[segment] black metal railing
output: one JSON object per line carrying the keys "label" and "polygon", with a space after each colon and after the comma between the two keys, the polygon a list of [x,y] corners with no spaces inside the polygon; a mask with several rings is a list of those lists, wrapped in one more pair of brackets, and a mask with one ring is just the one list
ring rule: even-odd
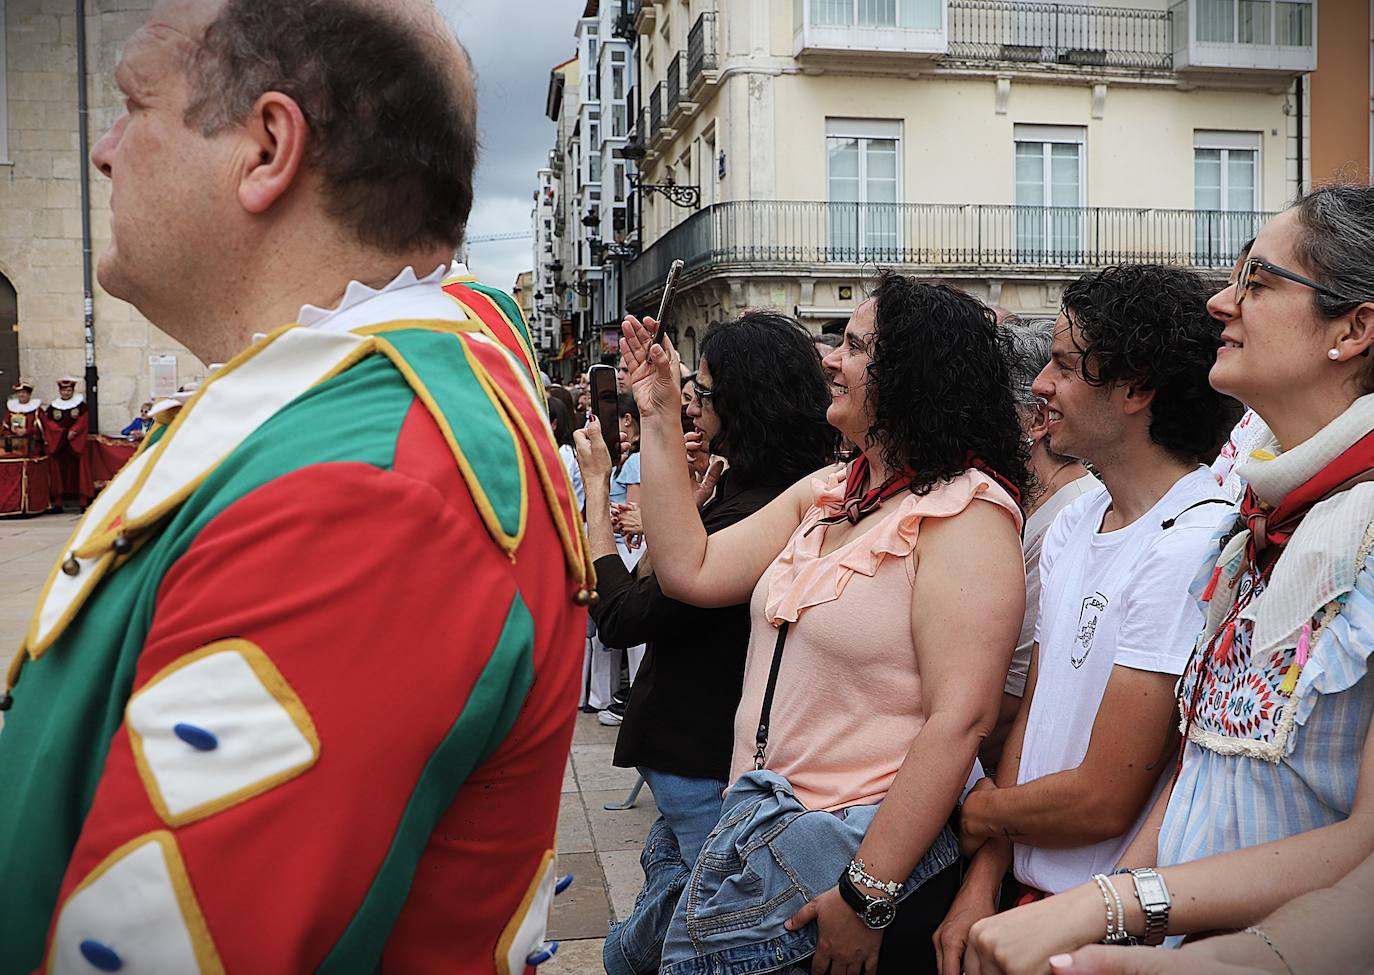
{"label": "black metal railing", "polygon": [[683,258],[688,276],[710,268],[840,264],[880,264],[919,270],[999,271],[1011,268],[1060,273],[1133,261],[1185,265],[1207,269],[1229,268],[1240,248],[1270,214],[1264,212],[1100,207],[1033,207],[992,204],[870,204],[772,201],[718,203],[697,212],[659,238],[627,268],[626,293],[632,299],[660,285],[672,260]]}
{"label": "black metal railing", "polygon": [[656,136],[662,127],[664,112],[664,84],[661,80],[651,91],[649,109],[651,126],[650,131],[651,137]]}
{"label": "black metal railing", "polygon": [[1173,68],[1169,12],[1092,5],[1028,2],[1013,0],[950,0],[948,52],[951,58],[1114,67],[1168,71]]}
{"label": "black metal railing", "polygon": [[688,91],[694,91],[702,78],[703,72],[717,70],[716,23],[716,12],[708,11],[700,14],[689,33],[688,46]]}
{"label": "black metal railing", "polygon": [[633,41],[637,34],[634,23],[638,12],[639,0],[620,0],[618,11],[614,18],[612,30],[613,36],[626,41]]}
{"label": "black metal railing", "polygon": [[677,52],[668,63],[665,81],[667,88],[667,113],[670,117],[678,110],[684,98],[685,52]]}

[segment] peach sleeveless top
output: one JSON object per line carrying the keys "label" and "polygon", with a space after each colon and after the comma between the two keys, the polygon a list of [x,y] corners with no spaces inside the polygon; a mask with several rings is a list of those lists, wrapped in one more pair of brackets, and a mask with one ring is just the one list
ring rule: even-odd
{"label": "peach sleeveless top", "polygon": [[[759,579],[751,600],[751,631],[741,703],[736,713],[731,781],[753,768],[757,728],[780,622],[790,621],[771,712],[766,768],[788,778],[799,801],[809,809],[836,810],[850,805],[880,802],[925,721],[919,668],[911,633],[911,603],[916,567],[915,547],[923,519],[955,516],[977,500],[1002,506],[1020,530],[1022,515],[1011,496],[987,475],[972,469],[932,489],[926,496],[905,495],[890,500],[867,520],[874,523],[829,554],[821,555],[827,525],[805,533],[822,518],[842,510],[844,469],[814,481],[815,501],[784,549]],[[950,652],[958,652],[957,634],[951,634]]]}

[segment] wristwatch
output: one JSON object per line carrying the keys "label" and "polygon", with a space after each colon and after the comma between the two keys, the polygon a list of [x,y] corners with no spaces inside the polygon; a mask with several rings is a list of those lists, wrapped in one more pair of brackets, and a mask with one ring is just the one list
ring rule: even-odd
{"label": "wristwatch", "polygon": [[1146,928],[1140,943],[1151,946],[1159,946],[1166,936],[1171,905],[1171,898],[1163,878],[1158,872],[1150,868],[1137,868],[1129,871],[1133,879],[1135,895],[1141,906],[1145,916]]}
{"label": "wristwatch", "polygon": [[871,897],[863,893],[849,878],[846,871],[839,877],[838,886],[841,895],[847,905],[851,907],[867,927],[874,930],[882,930],[892,923],[896,914],[896,903],[892,900],[882,897]]}

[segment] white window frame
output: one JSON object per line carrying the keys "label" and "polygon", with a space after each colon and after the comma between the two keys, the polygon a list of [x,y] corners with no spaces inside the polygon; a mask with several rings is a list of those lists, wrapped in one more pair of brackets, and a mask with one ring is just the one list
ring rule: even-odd
{"label": "white window frame", "polygon": [[[904,202],[904,154],[902,121],[898,119],[872,119],[827,117],[825,136],[827,142],[832,138],[854,139],[860,141],[858,179],[860,194],[863,198],[857,202],[860,207],[871,205],[867,198],[867,158],[862,142],[891,139],[896,145],[895,167],[896,171],[895,204],[896,225],[892,250],[899,253],[903,246],[901,208]],[[858,236],[854,244],[862,260],[871,259],[867,255],[874,252],[882,252],[884,260],[891,260],[884,249],[871,247],[868,243],[868,228],[865,210],[860,209],[860,224],[857,229]],[[826,204],[831,203],[830,190],[829,151],[826,147]],[[827,228],[827,246],[835,247],[833,232]]]}
{"label": "white window frame", "polygon": [[[1054,144],[1068,144],[1078,146],[1078,168],[1077,181],[1079,192],[1075,207],[1081,211],[1077,231],[1077,253],[1083,253],[1087,246],[1086,209],[1088,205],[1088,195],[1086,161],[1086,128],[1081,126],[1054,125],[1030,123],[1014,123],[1013,132],[1012,200],[1016,217],[1013,221],[1013,242],[1021,236],[1017,224],[1021,214],[1016,198],[1015,151],[1018,143],[1037,143],[1047,146]],[[1053,209],[1053,204],[1047,203],[1042,206],[1046,210],[1041,237],[1044,254],[1052,254],[1050,246],[1054,236],[1049,210]],[[1049,199],[1051,186],[1052,152],[1042,150],[1042,184]]]}
{"label": "white window frame", "polygon": [[[1234,151],[1252,152],[1254,156],[1254,181],[1250,212],[1257,213],[1260,209],[1263,164],[1261,135],[1257,132],[1194,130],[1194,210],[1199,216],[1195,217],[1194,248],[1196,261],[1224,259],[1238,251],[1245,241],[1253,237],[1258,229],[1259,219],[1229,218],[1225,214],[1245,212],[1231,209],[1229,205],[1229,152]],[[1196,161],[1196,150],[1220,151],[1220,191],[1221,205],[1215,212],[1223,216],[1205,219],[1197,206]],[[1211,252],[1204,256],[1204,242],[1210,230],[1217,238],[1212,241]]]}

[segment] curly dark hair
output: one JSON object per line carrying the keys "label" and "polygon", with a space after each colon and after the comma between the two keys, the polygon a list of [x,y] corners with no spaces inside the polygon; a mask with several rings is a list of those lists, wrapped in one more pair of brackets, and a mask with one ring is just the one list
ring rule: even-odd
{"label": "curly dark hair", "polygon": [[947,286],[926,284],[891,271],[882,271],[873,293],[877,326],[868,370],[876,414],[867,434],[870,445],[880,445],[884,464],[892,470],[910,469],[916,473],[910,489],[919,496],[968,469],[974,456],[1025,497],[1028,485],[1028,456],[1011,388],[1009,336],[996,325],[994,312],[972,296]]}
{"label": "curly dark hair", "polygon": [[1121,264],[1082,276],[1065,289],[1062,305],[1072,327],[1071,337],[1080,354],[1079,371],[1086,383],[1099,386],[1125,382],[1153,392],[1149,430],[1152,441],[1183,461],[1211,463],[1243,410],[1239,402],[1211,388],[1208,377],[1221,343],[1222,323],[1211,317],[1206,307],[1210,292],[1198,274],[1182,268],[1148,264]]}
{"label": "curly dark hair", "polygon": [[837,437],[825,418],[829,402],[828,385],[810,333],[793,318],[771,311],[749,311],[733,321],[712,323],[701,340],[700,356],[707,361],[712,383],[712,405],[722,424],[709,449],[728,458],[732,477],[751,485],[784,487],[833,460]]}

